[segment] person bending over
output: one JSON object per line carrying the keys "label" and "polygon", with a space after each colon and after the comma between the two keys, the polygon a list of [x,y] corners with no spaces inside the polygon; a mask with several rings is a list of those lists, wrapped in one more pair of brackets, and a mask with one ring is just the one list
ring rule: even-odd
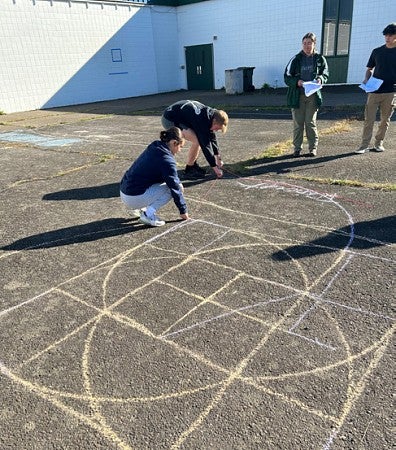
{"label": "person bending over", "polygon": [[228,116],[226,112],[212,108],[194,100],[181,100],[169,106],[163,113],[161,121],[164,128],[175,126],[181,128],[185,139],[192,143],[189,150],[187,164],[185,168],[185,176],[191,178],[202,178],[206,175],[206,171],[198,165],[197,160],[200,147],[208,163],[215,173],[218,178],[223,177],[223,172],[221,169],[223,165],[215,133],[217,131],[227,132]]}
{"label": "person bending over", "polygon": [[157,215],[157,211],[173,198],[182,219],[188,220],[187,206],[183,194],[183,186],[177,174],[176,162],[174,157],[181,149],[185,142],[181,130],[176,127],[172,127],[160,132],[160,140],[153,141],[134,162],[124,175],[120,185],[120,198],[127,208],[133,210],[134,215],[139,217],[140,222],[155,227],[164,225],[165,221],[161,220]]}

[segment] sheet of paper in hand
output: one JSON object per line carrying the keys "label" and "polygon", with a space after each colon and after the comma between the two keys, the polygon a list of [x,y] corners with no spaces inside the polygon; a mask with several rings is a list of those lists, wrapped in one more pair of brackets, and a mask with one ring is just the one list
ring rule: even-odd
{"label": "sheet of paper in hand", "polygon": [[363,83],[358,86],[365,91],[367,93],[373,92],[377,90],[381,85],[383,82],[383,80],[376,78],[372,76],[367,82],[366,84]]}
{"label": "sheet of paper in hand", "polygon": [[315,81],[307,81],[309,82],[304,82],[303,85],[305,94],[307,97],[313,94],[322,88],[322,85],[319,83]]}

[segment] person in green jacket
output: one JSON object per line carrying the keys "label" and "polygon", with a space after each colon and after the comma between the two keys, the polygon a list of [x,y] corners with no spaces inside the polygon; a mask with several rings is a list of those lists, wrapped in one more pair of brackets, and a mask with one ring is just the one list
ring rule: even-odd
{"label": "person in green jacket", "polygon": [[[308,143],[309,156],[317,156],[318,136],[316,121],[318,110],[322,103],[321,89],[316,90],[314,82],[320,87],[327,82],[329,74],[327,62],[323,55],[316,52],[315,48],[316,42],[316,38],[315,34],[310,32],[304,35],[302,39],[302,50],[291,59],[285,68],[284,77],[284,81],[288,87],[287,94],[287,105],[292,108],[293,126],[294,126],[293,133],[294,157],[299,157],[301,153],[304,133],[304,126]],[[312,94],[306,90],[308,87],[313,88]]]}

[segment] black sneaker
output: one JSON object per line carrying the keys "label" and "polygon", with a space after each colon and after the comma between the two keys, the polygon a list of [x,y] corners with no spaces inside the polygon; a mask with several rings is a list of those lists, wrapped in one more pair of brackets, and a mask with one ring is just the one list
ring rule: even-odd
{"label": "black sneaker", "polygon": [[206,170],[202,168],[195,161],[194,165],[190,166],[191,165],[186,165],[184,173],[185,177],[190,178],[204,178],[206,175]]}

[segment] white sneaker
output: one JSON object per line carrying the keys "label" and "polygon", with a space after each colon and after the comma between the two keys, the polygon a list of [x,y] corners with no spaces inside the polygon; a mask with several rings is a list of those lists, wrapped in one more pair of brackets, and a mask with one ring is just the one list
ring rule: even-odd
{"label": "white sneaker", "polygon": [[386,149],[382,146],[384,145],[377,145],[372,149],[376,152],[384,152],[385,150]]}
{"label": "white sneaker", "polygon": [[140,215],[139,221],[142,223],[155,227],[157,227],[165,225],[165,221],[162,220],[158,217],[154,215],[153,217],[149,218],[143,210]]}
{"label": "white sneaker", "polygon": [[137,209],[133,209],[127,208],[127,211],[128,215],[129,215],[136,218],[140,218],[141,212],[141,210]]}
{"label": "white sneaker", "polygon": [[126,210],[127,214],[135,218],[140,218],[142,212],[146,211],[146,207],[139,209],[133,209],[129,207],[126,207]]}
{"label": "white sneaker", "polygon": [[367,147],[361,147],[353,152],[356,154],[364,154],[364,153],[369,151],[369,148]]}

